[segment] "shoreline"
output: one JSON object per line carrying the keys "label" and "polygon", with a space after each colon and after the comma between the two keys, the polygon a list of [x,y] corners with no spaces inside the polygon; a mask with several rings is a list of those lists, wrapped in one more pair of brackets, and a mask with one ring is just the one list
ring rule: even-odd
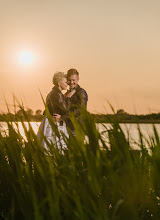
{"label": "shoreline", "polygon": [[[120,124],[160,124],[160,121],[151,121],[147,120],[149,121],[116,121]],[[110,124],[114,122],[111,121],[95,121],[96,124],[103,124],[107,123]],[[13,121],[9,120],[0,120],[0,124],[2,122],[10,121],[8,122],[21,122],[23,121],[17,120],[11,120]],[[28,121],[24,120],[23,122],[41,122],[41,120],[32,120]]]}

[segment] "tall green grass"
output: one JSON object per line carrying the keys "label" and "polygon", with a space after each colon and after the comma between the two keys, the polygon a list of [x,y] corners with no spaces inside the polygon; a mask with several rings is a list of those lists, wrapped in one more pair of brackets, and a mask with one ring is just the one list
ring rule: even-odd
{"label": "tall green grass", "polygon": [[[139,152],[132,150],[130,145],[119,125],[116,121],[111,121],[111,128],[101,135],[98,131],[93,117],[86,111],[82,110],[81,114],[83,120],[82,124],[78,123],[74,117],[71,117],[76,130],[76,137],[71,135],[69,139],[65,139],[68,149],[60,150],[48,142],[48,147],[49,155],[42,145],[29,123],[29,130],[26,129],[24,121],[19,118],[15,120],[16,128],[9,119],[6,121],[8,125],[8,136],[0,136],[0,219],[27,219],[25,220],[33,219],[37,220],[46,219],[131,219],[159,219],[160,214],[160,141],[156,130],[153,124],[154,136],[149,138],[150,153],[146,148],[143,141],[143,137],[139,128],[139,144],[141,151]],[[18,128],[17,120],[21,120],[26,136],[26,140],[22,137]],[[52,127],[58,133],[55,124],[47,112]],[[25,121],[29,121],[24,110]],[[87,141],[84,141],[84,136],[87,136]],[[108,142],[104,141],[105,134]]]}

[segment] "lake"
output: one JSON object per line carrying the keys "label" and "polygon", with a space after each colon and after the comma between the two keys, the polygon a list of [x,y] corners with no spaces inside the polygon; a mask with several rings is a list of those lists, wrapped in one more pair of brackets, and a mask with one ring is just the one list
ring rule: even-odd
{"label": "lake", "polygon": [[[127,124],[120,123],[120,126],[124,133],[127,139],[129,139],[131,146],[135,149],[139,149],[137,146],[137,144],[139,140],[139,136],[137,126],[137,124],[131,123],[125,123]],[[153,125],[151,124],[139,124],[141,132],[145,138],[144,137],[144,141],[147,148],[148,145],[147,142],[145,139],[149,139],[149,137],[153,136]],[[111,127],[109,123],[104,123],[106,124],[97,124],[97,127],[100,133],[101,133],[106,130],[105,127],[109,129]],[[6,135],[7,133],[7,126],[6,122],[0,122],[0,133],[1,131],[2,135]],[[31,125],[35,133],[37,133],[39,128],[40,122],[30,122]],[[22,136],[26,139],[25,136],[23,128],[21,122],[18,122],[18,124],[19,130]],[[155,126],[160,137],[160,124],[155,124]],[[107,142],[107,134],[104,134],[103,136],[105,141]],[[25,123],[25,124],[28,130],[28,123]]]}

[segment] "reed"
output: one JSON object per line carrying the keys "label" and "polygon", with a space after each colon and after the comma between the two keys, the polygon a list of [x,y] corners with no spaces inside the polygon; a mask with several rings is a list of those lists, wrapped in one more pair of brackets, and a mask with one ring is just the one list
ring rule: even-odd
{"label": "reed", "polygon": [[[126,138],[117,121],[111,121],[111,128],[102,134],[98,132],[93,117],[89,112],[82,110],[81,112],[83,123],[81,124],[72,116],[71,118],[76,130],[76,137],[71,135],[69,139],[65,139],[67,145],[67,149],[61,150],[48,142],[49,155],[42,146],[40,141],[30,125],[29,120],[24,110],[23,110],[25,118],[29,125],[29,129],[27,130],[23,120],[21,120],[26,136],[25,140],[21,135],[15,118],[16,128],[9,119],[6,121],[8,125],[8,134],[5,136],[0,135],[0,219],[27,219],[33,219],[37,220],[46,219],[131,219],[159,219],[160,213],[160,176],[159,172],[160,168],[160,141],[154,125],[153,124],[154,136],[148,138],[148,143],[150,147],[150,152],[146,149],[141,132],[139,128],[139,143],[140,151],[133,151],[129,142]],[[58,132],[52,119],[47,112],[48,117],[52,128]],[[103,140],[106,135],[108,139],[108,143]],[[84,142],[84,137],[88,138]]]}

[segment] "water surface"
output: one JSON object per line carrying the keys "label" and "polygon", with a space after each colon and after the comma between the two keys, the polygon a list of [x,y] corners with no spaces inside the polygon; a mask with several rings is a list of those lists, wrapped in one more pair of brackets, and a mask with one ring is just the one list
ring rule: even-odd
{"label": "water surface", "polygon": [[[129,141],[132,147],[138,149],[139,138],[139,134],[137,124],[131,123],[124,123],[126,124],[121,123],[120,126],[124,133],[126,137]],[[143,136],[144,141],[146,146],[148,147],[148,145],[147,140],[154,135],[153,128],[153,124],[139,124],[139,127]],[[111,126],[109,123],[99,124],[101,123],[97,124],[97,127],[99,131],[102,135],[105,141],[107,142],[107,132],[106,132],[103,134],[104,131],[111,128]],[[6,135],[8,132],[7,122],[0,122],[0,133],[1,131],[2,135]],[[35,133],[37,133],[39,128],[40,122],[30,122],[31,125]],[[24,139],[26,139],[23,128],[21,122],[18,122],[18,128],[20,132]],[[160,137],[160,124],[155,124],[156,129]],[[25,122],[25,125],[28,130],[29,125],[28,122]],[[17,125],[13,124],[16,129],[17,129]]]}

